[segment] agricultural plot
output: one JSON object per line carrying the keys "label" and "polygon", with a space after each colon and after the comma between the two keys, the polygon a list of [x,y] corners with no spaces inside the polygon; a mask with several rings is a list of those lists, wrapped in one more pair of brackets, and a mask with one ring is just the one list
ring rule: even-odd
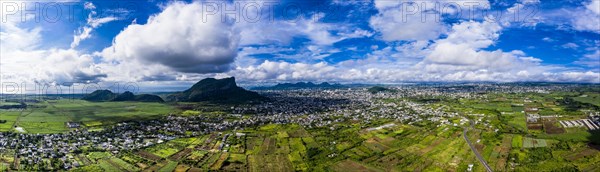
{"label": "agricultural plot", "polygon": [[163,145],[165,146],[152,147],[152,148],[148,150],[151,153],[158,156],[162,158],[166,158],[178,152],[179,150],[179,149],[171,147],[167,146],[169,145]]}
{"label": "agricultural plot", "polygon": [[170,157],[168,158],[174,161],[177,161],[181,159],[190,154],[193,150],[194,149],[189,148],[185,148],[185,149],[178,152]]}
{"label": "agricultural plot", "polygon": [[584,103],[589,103],[594,105],[600,107],[600,93],[596,92],[588,92],[582,95],[577,97],[573,97],[574,100]]}
{"label": "agricultural plot", "polygon": [[215,153],[211,153],[208,155],[207,156],[205,160],[204,158],[204,161],[199,162],[198,166],[199,166],[205,171],[210,170],[211,166],[216,162],[218,161],[221,156],[222,152],[217,152]]}
{"label": "agricultural plot", "polygon": [[226,171],[241,171],[246,170],[245,165],[246,163],[247,165],[246,156],[247,155],[241,154],[229,154],[228,158],[221,169],[225,170]]}
{"label": "agricultural plot", "polygon": [[158,161],[162,159],[161,157],[156,155],[143,150],[139,150],[141,151],[137,151],[136,154],[141,157],[148,160],[153,161]]}
{"label": "agricultural plot", "polygon": [[15,123],[21,114],[23,112],[19,111],[16,111],[0,110],[0,120],[6,120],[5,122],[1,123],[0,124],[0,132],[4,132],[13,130],[14,126]]}
{"label": "agricultural plot", "polygon": [[103,172],[105,171],[101,166],[97,164],[92,164],[94,165],[90,165],[79,168],[74,169],[71,171],[78,172]]}
{"label": "agricultural plot", "polygon": [[217,170],[221,169],[221,168],[223,164],[227,159],[229,155],[228,153],[222,153],[218,158],[216,162],[215,162],[210,166],[210,170]]}
{"label": "agricultural plot", "polygon": [[565,132],[566,131],[562,128],[557,126],[555,120],[548,120],[543,122],[545,132],[548,134],[561,134]]}
{"label": "agricultural plot", "polygon": [[594,135],[585,128],[568,128],[564,130],[567,132],[560,134],[542,134],[538,135],[538,138],[548,139],[552,139],[562,141],[573,141],[584,142],[593,141],[594,137]]}
{"label": "agricultural plot", "polygon": [[0,171],[8,171],[9,168],[10,170],[10,164],[4,163],[0,163]]}
{"label": "agricultural plot", "polygon": [[128,102],[90,102],[79,100],[59,100],[55,102],[48,102],[51,106],[61,111],[65,115],[70,117],[72,121],[78,122],[91,121],[100,121],[104,122],[103,119],[110,119],[115,122],[134,119],[148,119],[167,114],[174,111],[174,108],[168,105],[159,103]]}
{"label": "agricultural plot", "polygon": [[[221,165],[215,165],[215,163],[220,161],[221,164],[227,160],[227,154],[215,154],[204,151],[194,149],[202,139],[196,138],[180,138],[156,145],[140,150],[138,150],[133,153],[126,153],[114,156],[107,152],[92,152],[87,154],[86,159],[89,159],[91,165],[87,165],[86,167],[94,166],[95,167],[99,167],[100,171],[166,171],[170,172],[175,171],[187,171],[196,167],[202,167],[202,171],[209,170],[211,166],[215,166],[216,170],[220,169]],[[211,158],[214,156],[216,158],[212,160],[205,155],[210,154]],[[225,158],[221,160],[218,158],[220,157]],[[190,146],[193,148],[188,148]]]}
{"label": "agricultural plot", "polygon": [[91,152],[87,154],[87,159],[91,160],[91,161],[95,162],[101,159],[106,159],[111,157],[112,155],[110,153],[106,152]]}
{"label": "agricultural plot", "polygon": [[[471,152],[469,147],[460,136],[461,132],[456,130],[443,129],[427,132],[423,129],[403,126],[399,126],[385,130],[380,130],[361,134],[361,137],[366,138],[361,145],[347,150],[343,154],[348,158],[362,163],[358,164],[347,161],[342,161],[332,167],[332,170],[339,171],[386,171],[390,170],[405,171],[413,171],[417,170],[430,171],[434,171],[444,169],[452,169],[456,170],[463,169],[469,163],[474,161],[465,159],[465,157],[471,157]],[[354,170],[345,168],[355,166]],[[434,132],[437,136],[433,136]],[[376,152],[381,151],[381,153]]]}
{"label": "agricultural plot", "polygon": [[163,168],[163,167],[167,165],[168,161],[160,161],[162,162],[157,162],[157,163],[149,167],[144,169],[143,171],[146,172],[156,172]]}
{"label": "agricultural plot", "polygon": [[511,105],[511,108],[513,112],[524,112],[525,108],[524,110],[524,106],[520,105]]}
{"label": "agricultural plot", "polygon": [[523,147],[526,148],[544,147],[548,146],[545,139],[537,139],[526,137],[524,137],[523,140]]}
{"label": "agricultural plot", "polygon": [[366,166],[358,162],[350,160],[345,160],[335,164],[332,168],[334,171],[341,172],[371,172],[382,171],[382,170]]}
{"label": "agricultural plot", "polygon": [[116,166],[112,164],[107,160],[106,160],[102,159],[104,160],[99,160],[97,164],[105,171],[122,171],[121,169]]}
{"label": "agricultural plot", "polygon": [[173,161],[169,161],[168,163],[161,168],[160,167],[159,172],[173,172],[176,168],[178,164],[178,162]]}
{"label": "agricultural plot", "polygon": [[505,135],[500,146],[495,146],[487,159],[487,162],[497,171],[506,171],[505,168],[507,164],[508,156],[509,152],[511,149],[513,139],[512,135]]}
{"label": "agricultural plot", "polygon": [[112,158],[110,158],[109,161],[112,165],[116,166],[120,169],[127,171],[133,172],[137,171],[139,171],[141,170],[137,167],[126,162],[121,159],[114,157]]}
{"label": "agricultural plot", "polygon": [[289,161],[287,157],[288,156],[280,155],[249,155],[248,159],[249,161],[250,171],[292,171],[292,165]]}
{"label": "agricultural plot", "polygon": [[203,151],[199,150],[201,151],[194,151],[186,158],[192,161],[196,161],[197,162],[199,161],[209,153],[207,151]]}
{"label": "agricultural plot", "polygon": [[523,147],[523,137],[520,135],[515,135],[512,139],[511,146],[512,144],[512,148],[519,148]]}
{"label": "agricultural plot", "polygon": [[524,114],[520,112],[516,112],[509,114],[505,114],[502,116],[508,118],[507,125],[511,126],[519,130],[520,131],[526,131],[527,129],[526,118],[525,114]]}
{"label": "agricultural plot", "polygon": [[68,131],[70,130],[66,127],[64,122],[19,122],[18,126],[24,128],[24,130],[28,133],[37,133],[42,134],[59,133]]}

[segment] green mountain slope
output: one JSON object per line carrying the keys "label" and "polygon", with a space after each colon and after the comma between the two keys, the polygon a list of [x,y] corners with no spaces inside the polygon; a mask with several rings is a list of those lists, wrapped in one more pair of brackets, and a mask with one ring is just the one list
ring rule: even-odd
{"label": "green mountain slope", "polygon": [[164,102],[164,100],[158,96],[154,95],[147,94],[135,95],[131,92],[127,91],[121,94],[114,93],[109,90],[97,90],[85,96],[81,99],[84,100],[97,102],[108,101],[128,101],[149,102]]}
{"label": "green mountain slope", "polygon": [[236,103],[263,101],[268,99],[262,96],[255,92],[245,90],[244,88],[238,87],[233,76],[230,78],[218,79],[210,78],[204,79],[195,84],[190,88],[182,92],[177,93],[167,96],[167,101],[195,102],[205,102]]}

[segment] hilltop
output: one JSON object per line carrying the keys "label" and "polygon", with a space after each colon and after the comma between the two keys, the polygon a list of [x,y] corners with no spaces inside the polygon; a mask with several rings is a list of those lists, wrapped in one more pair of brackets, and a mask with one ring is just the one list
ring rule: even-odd
{"label": "hilltop", "polygon": [[97,90],[93,92],[84,96],[82,99],[82,100],[93,101],[110,101],[116,97],[118,95],[109,90]]}
{"label": "hilltop", "polygon": [[84,96],[82,99],[83,100],[98,102],[109,101],[128,101],[149,102],[164,102],[164,100],[158,96],[154,95],[146,94],[135,95],[131,92],[127,91],[121,94],[113,93],[112,91],[108,90],[97,90],[93,92]]}
{"label": "hilltop", "polygon": [[367,91],[373,94],[375,94],[381,92],[395,92],[395,90],[389,89],[384,87],[378,86],[374,86],[370,88]]}
{"label": "hilltop", "polygon": [[262,96],[255,92],[245,90],[245,89],[238,86],[237,85],[234,77],[221,79],[207,78],[200,81],[195,84],[190,88],[182,92],[180,92],[167,96],[167,101],[194,102],[205,102],[232,103],[239,103],[268,100],[268,98]]}

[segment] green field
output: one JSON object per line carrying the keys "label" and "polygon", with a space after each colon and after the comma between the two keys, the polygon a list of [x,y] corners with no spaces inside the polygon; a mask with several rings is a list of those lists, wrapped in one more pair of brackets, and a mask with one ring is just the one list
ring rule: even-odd
{"label": "green field", "polygon": [[527,137],[526,137],[524,138],[523,139],[522,146],[525,148],[543,147],[546,147],[547,145],[546,140],[544,139],[535,139]]}
{"label": "green field", "polygon": [[122,171],[117,167],[116,167],[113,165],[107,160],[102,159],[104,160],[98,160],[98,165],[105,171]]}
{"label": "green field", "polygon": [[151,119],[159,117],[175,111],[175,108],[169,105],[158,103],[128,102],[89,102],[81,100],[49,100],[49,101],[33,104],[31,108],[26,109],[22,112],[18,111],[0,111],[0,120],[7,120],[7,122],[0,125],[0,131],[10,131],[14,130],[14,126],[22,127],[27,133],[57,133],[69,131],[65,123],[68,122],[80,122],[85,126],[91,127],[96,126],[108,125],[128,120],[140,120]]}
{"label": "green field", "polygon": [[135,171],[139,171],[141,170],[137,167],[126,162],[121,159],[114,157],[112,159],[111,157],[109,161],[113,163],[112,164],[116,165],[121,169],[122,169],[126,171],[135,172]]}
{"label": "green field", "polygon": [[111,157],[111,154],[107,152],[90,152],[87,154],[87,158],[93,161],[94,161],[107,158]]}
{"label": "green field", "polygon": [[177,166],[178,163],[173,161],[169,161],[168,163],[159,170],[159,172],[170,172],[174,171]]}
{"label": "green field", "polygon": [[523,147],[523,137],[521,135],[517,135],[513,137],[512,142],[512,148],[519,148]]}
{"label": "green field", "polygon": [[21,111],[9,111],[4,110],[0,111],[0,120],[6,120],[6,122],[4,123],[0,123],[0,130],[1,132],[12,131],[14,127],[14,124],[17,120],[21,113]]}
{"label": "green field", "polygon": [[514,127],[520,131],[525,131],[527,130],[526,119],[526,115],[520,112],[513,112],[515,113],[502,115],[509,119],[507,123],[507,125]]}
{"label": "green field", "polygon": [[596,92],[588,92],[582,95],[577,97],[573,97],[574,100],[585,103],[589,103],[600,107],[600,93]]}

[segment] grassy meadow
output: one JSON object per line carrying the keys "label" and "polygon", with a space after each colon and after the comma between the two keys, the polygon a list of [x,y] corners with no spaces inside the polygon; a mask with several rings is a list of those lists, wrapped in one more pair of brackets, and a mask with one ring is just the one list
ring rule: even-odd
{"label": "grassy meadow", "polygon": [[91,102],[80,100],[74,100],[65,99],[61,100],[50,100],[38,103],[32,104],[26,109],[20,111],[8,110],[0,111],[0,119],[8,121],[0,125],[0,131],[16,131],[15,126],[20,127],[28,133],[57,133],[69,131],[65,123],[68,122],[79,122],[85,127],[93,128],[129,120],[140,120],[156,118],[167,114],[175,112],[175,108],[167,104],[155,103],[133,102]]}

